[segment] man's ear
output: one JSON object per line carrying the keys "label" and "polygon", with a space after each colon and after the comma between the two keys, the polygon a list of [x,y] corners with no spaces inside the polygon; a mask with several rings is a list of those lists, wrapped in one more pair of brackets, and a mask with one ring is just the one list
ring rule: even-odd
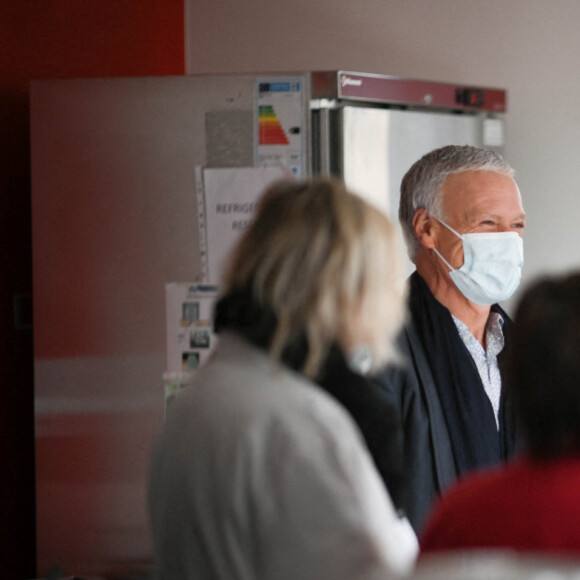
{"label": "man's ear", "polygon": [[435,248],[435,228],[433,228],[433,219],[426,209],[421,208],[417,209],[413,217],[413,226],[415,235],[421,246],[430,249]]}

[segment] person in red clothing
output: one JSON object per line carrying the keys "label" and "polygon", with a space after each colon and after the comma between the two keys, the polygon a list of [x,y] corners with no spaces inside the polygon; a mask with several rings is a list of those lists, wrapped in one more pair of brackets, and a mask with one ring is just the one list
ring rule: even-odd
{"label": "person in red clothing", "polygon": [[482,548],[509,548],[521,551],[580,556],[580,272],[556,277],[542,278],[529,287],[519,302],[507,352],[506,368],[526,446],[519,457],[501,467],[464,477],[446,492],[432,510],[420,539],[422,555],[428,552]]}

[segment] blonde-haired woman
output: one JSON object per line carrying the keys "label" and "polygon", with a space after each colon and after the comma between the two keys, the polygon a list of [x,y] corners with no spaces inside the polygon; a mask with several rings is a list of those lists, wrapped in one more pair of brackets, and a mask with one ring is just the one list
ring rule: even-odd
{"label": "blonde-haired woman", "polygon": [[319,179],[305,182],[288,181],[275,184],[261,198],[255,218],[237,246],[224,275],[216,315],[216,327],[221,339],[212,360],[196,374],[194,382],[173,404],[153,459],[150,486],[150,507],[156,550],[157,577],[161,580],[194,579],[360,579],[383,578],[411,571],[417,552],[417,540],[408,523],[397,515],[355,423],[343,406],[314,384],[334,348],[354,367],[380,368],[392,354],[392,340],[400,326],[405,303],[398,282],[402,259],[391,222],[382,214],[334,180]]}

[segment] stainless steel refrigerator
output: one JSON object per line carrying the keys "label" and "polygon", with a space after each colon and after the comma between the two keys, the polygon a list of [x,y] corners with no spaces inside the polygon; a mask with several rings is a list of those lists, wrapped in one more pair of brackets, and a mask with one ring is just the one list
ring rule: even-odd
{"label": "stainless steel refrigerator", "polygon": [[151,443],[163,419],[162,377],[167,365],[165,283],[202,280],[204,248],[200,245],[197,168],[242,167],[282,163],[298,176],[333,173],[392,216],[396,216],[399,183],[406,169],[427,150],[454,142],[480,145],[502,151],[505,140],[506,91],[500,89],[417,81],[381,75],[342,71],[323,72],[33,81],[31,91],[32,184],[38,571],[41,576],[53,565],[79,577],[129,577],[150,570],[151,548],[146,509],[146,480]]}

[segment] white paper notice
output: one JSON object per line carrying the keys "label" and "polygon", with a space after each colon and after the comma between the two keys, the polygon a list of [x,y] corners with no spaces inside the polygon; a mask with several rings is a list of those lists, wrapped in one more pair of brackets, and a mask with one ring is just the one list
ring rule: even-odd
{"label": "white paper notice", "polygon": [[178,377],[192,372],[204,363],[215,346],[217,339],[213,332],[213,326],[212,322],[214,305],[217,294],[217,287],[208,285],[202,285],[191,282],[175,282],[166,284],[167,371]]}
{"label": "white paper notice", "polygon": [[267,187],[278,179],[292,177],[287,168],[279,166],[277,167],[264,167],[203,169],[203,191],[197,192],[204,196],[203,213],[200,212],[200,236],[204,237],[200,244],[204,249],[204,280],[212,285],[219,282],[226,259],[243,231],[252,220],[257,202]]}

